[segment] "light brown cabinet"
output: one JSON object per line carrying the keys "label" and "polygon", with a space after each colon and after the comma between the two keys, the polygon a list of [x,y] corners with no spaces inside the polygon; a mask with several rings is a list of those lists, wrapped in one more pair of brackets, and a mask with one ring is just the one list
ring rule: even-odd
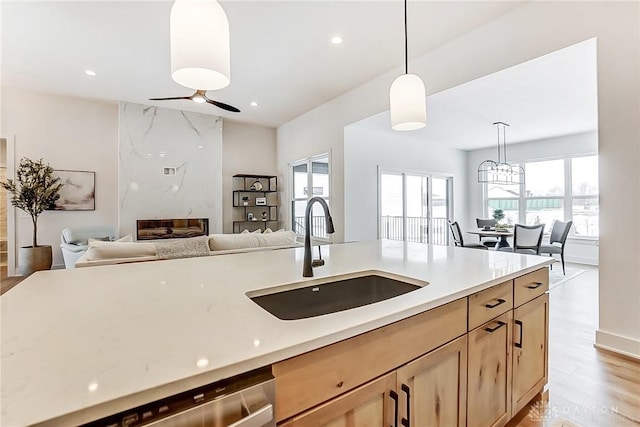
{"label": "light brown cabinet", "polygon": [[468,427],[504,426],[510,418],[511,406],[511,338],[512,310],[469,332],[469,347],[467,414],[467,423]]}
{"label": "light brown cabinet", "polygon": [[392,372],[294,417],[281,425],[283,427],[380,427],[394,426],[417,427],[425,426],[438,427],[464,426],[466,417],[466,395],[467,337],[463,336],[407,364]]}
{"label": "light brown cabinet", "polygon": [[513,353],[513,370],[512,415],[516,414],[538,393],[542,390],[548,379],[548,349],[549,295],[544,294],[514,310]]}
{"label": "light brown cabinet", "polygon": [[547,384],[548,360],[548,271],[543,268],[448,304],[355,337],[274,364],[272,368],[276,381],[276,418],[280,427],[384,427],[395,426],[406,427],[441,426],[502,427]]}
{"label": "light brown cabinet", "polygon": [[396,385],[396,373],[393,372],[333,399],[315,408],[301,414],[280,425],[284,427],[351,427],[386,426],[393,425],[393,419],[397,403],[392,399],[390,394]]}
{"label": "light brown cabinet", "polygon": [[466,389],[467,367],[467,337],[463,336],[417,359],[398,369],[397,374],[397,392],[399,396],[399,417],[397,425],[415,427],[427,426],[436,427],[453,427],[466,425]]}

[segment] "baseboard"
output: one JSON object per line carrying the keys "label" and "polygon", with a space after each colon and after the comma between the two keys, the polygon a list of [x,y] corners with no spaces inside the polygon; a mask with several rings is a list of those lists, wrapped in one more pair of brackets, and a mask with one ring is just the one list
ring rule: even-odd
{"label": "baseboard", "polygon": [[597,330],[596,333],[596,341],[594,345],[596,347],[626,356],[640,361],[640,340],[613,334],[608,332]]}
{"label": "baseboard", "polygon": [[583,257],[566,257],[565,259],[565,263],[572,263],[589,265],[593,266],[597,266],[600,264],[599,263],[598,259]]}

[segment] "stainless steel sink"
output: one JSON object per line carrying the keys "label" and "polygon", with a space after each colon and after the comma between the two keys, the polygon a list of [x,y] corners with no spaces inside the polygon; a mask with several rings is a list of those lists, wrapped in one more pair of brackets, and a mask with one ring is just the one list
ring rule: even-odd
{"label": "stainless steel sink", "polygon": [[274,289],[266,289],[247,293],[248,297],[265,310],[282,320],[294,320],[318,316],[350,309],[382,301],[419,289],[428,283],[409,279],[398,280],[387,275],[375,274],[368,274],[357,277],[334,277],[324,281],[305,282],[298,284],[294,284]]}

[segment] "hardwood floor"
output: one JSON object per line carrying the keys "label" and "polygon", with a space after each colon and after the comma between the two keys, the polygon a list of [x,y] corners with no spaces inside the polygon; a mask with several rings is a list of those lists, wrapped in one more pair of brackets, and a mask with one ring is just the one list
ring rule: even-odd
{"label": "hardwood floor", "polygon": [[524,427],[609,427],[640,426],[640,363],[630,359],[625,359],[597,349],[593,346],[598,319],[598,268],[576,265],[570,266],[587,271],[550,290],[549,384],[546,392],[522,411],[509,425]]}
{"label": "hardwood floor", "polygon": [[24,278],[20,276],[12,277],[7,277],[7,267],[3,266],[0,269],[0,296],[21,282]]}

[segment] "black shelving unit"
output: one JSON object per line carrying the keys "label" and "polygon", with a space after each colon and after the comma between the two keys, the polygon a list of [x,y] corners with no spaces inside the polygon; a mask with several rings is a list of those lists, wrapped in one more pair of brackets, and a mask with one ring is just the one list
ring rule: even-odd
{"label": "black shelving unit", "polygon": [[267,175],[243,174],[237,174],[232,177],[234,214],[233,229],[233,233],[239,233],[246,229],[251,232],[259,229],[263,231],[268,227],[274,229],[278,227],[278,209],[277,186],[277,176]]}

